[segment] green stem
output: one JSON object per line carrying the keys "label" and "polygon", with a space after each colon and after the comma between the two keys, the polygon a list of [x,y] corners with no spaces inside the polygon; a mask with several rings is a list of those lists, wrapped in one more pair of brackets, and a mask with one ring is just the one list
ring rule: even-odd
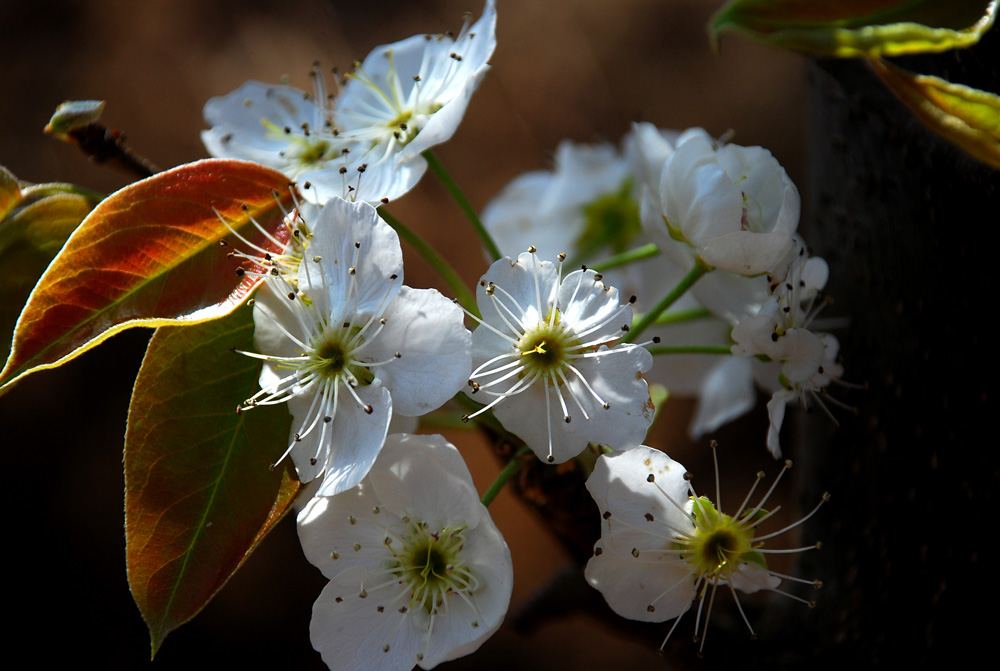
{"label": "green stem", "polygon": [[655,325],[666,325],[680,323],[713,317],[712,313],[707,309],[699,307],[679,310],[662,314],[657,319]]}
{"label": "green stem", "polygon": [[646,313],[638,323],[633,325],[630,330],[622,340],[626,343],[631,343],[647,328],[654,323],[660,316],[664,312],[704,275],[710,270],[702,264],[697,262],[685,276],[653,309]]}
{"label": "green stem", "polygon": [[660,253],[658,247],[653,243],[649,243],[644,245],[613,256],[587,267],[597,272],[602,272],[607,270],[654,257]]}
{"label": "green stem", "polygon": [[512,458],[501,471],[496,478],[483,495],[481,499],[482,504],[488,507],[506,484],[523,466],[525,462],[520,458],[531,453],[531,449],[527,447],[522,447]]}
{"label": "green stem", "polygon": [[671,354],[703,354],[726,355],[732,354],[731,346],[710,346],[692,345],[690,346],[661,346],[649,347],[648,350],[652,355]]}
{"label": "green stem", "polygon": [[384,209],[380,207],[379,214],[386,223],[396,231],[398,235],[414,248],[423,259],[428,262],[449,286],[454,293],[460,305],[478,319],[481,318],[477,307],[476,300],[458,274],[444,258],[432,247],[418,235]]}
{"label": "green stem", "polygon": [[503,257],[496,244],[481,222],[475,210],[435,155],[429,150],[425,150],[422,155],[428,163],[430,169],[445,188],[468,219],[494,261],[498,260]]}

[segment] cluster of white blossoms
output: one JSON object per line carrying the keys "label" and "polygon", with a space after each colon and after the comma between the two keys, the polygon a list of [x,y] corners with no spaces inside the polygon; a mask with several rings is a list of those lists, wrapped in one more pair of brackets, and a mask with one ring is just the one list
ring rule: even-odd
{"label": "cluster of white blossoms", "polygon": [[[636,124],[623,141],[622,153],[610,145],[586,146],[563,142],[557,150],[554,170],[527,173],[514,180],[484,210],[484,223],[507,254],[541,239],[552,249],[565,249],[575,262],[591,263],[653,241],[660,255],[603,272],[604,280],[638,295],[637,307],[645,312],[687,274],[696,273],[699,279],[651,328],[665,349],[698,346],[653,366],[647,375],[674,394],[697,397],[698,404],[689,432],[696,438],[749,411],[755,403],[755,382],[774,397],[769,405],[771,427],[765,443],[776,457],[781,455],[778,436],[788,401],[824,396],[826,385],[841,374],[835,337],[810,330],[812,320],[821,305],[826,265],[821,259],[808,257],[796,232],[800,210],[798,191],[776,159],[766,149],[728,144],[697,128],[679,133],[657,129],[649,124]],[[697,353],[709,345],[737,356]],[[765,366],[761,357],[778,363]]]}
{"label": "cluster of white blossoms", "polygon": [[334,196],[375,203],[400,197],[415,185],[428,167],[420,152],[448,140],[455,133],[473,93],[489,69],[488,62],[496,46],[496,12],[494,0],[487,0],[482,17],[472,25],[467,22],[456,37],[441,35],[417,35],[396,43],[377,47],[351,72],[336,95],[328,95],[324,77],[315,66],[313,95],[289,86],[274,86],[252,80],[226,96],[211,99],[204,107],[204,118],[211,128],[202,132],[202,139],[211,156],[250,160],[277,169],[299,183],[308,199],[320,204]]}
{"label": "cluster of white blossoms", "polygon": [[[626,618],[649,622],[660,622],[677,618],[663,645],[694,601],[699,602],[694,635],[703,647],[716,592],[720,585],[730,590],[752,635],[754,630],[743,614],[736,591],[751,594],[765,589],[801,601],[805,600],[777,589],[783,579],[821,587],[821,583],[776,573],[767,567],[766,556],[772,552],[785,553],[819,549],[819,543],[801,548],[770,550],[765,543],[793,529],[812,516],[829,496],[824,494],[820,503],[800,521],[774,532],[758,535],[758,527],[778,511],[764,509],[782,474],[755,505],[751,503],[754,491],[765,475],[760,473],[735,515],[723,514],[716,506],[721,504],[716,471],[716,503],[696,493],[683,466],[658,450],[643,446],[623,453],[601,456],[586,484],[603,514],[602,535],[584,572],[589,583],[601,592],[612,610]],[[703,628],[701,620],[706,595],[709,600]],[[781,474],[792,465],[787,461]]]}
{"label": "cluster of white blossoms", "polygon": [[[822,303],[826,264],[808,256],[797,236],[799,193],[767,150],[727,144],[696,128],[679,134],[638,123],[625,140],[623,153],[611,146],[560,145],[554,170],[529,173],[512,182],[484,211],[484,225],[508,256],[494,262],[479,281],[476,331],[466,330],[462,308],[435,290],[406,287],[399,238],[372,206],[406,193],[428,167],[422,151],[452,136],[496,46],[494,1],[488,0],[482,17],[455,36],[418,36],[376,49],[352,71],[338,93],[327,97],[323,77],[316,71],[313,97],[293,88],[252,82],[206,105],[204,141],[212,155],[253,160],[284,171],[309,198],[286,217],[287,240],[267,234],[270,251],[237,236],[250,250],[229,252],[249,262],[241,271],[263,275],[254,305],[254,352],[242,352],[261,361],[260,389],[239,408],[286,403],[293,421],[286,451],[302,482],[318,482],[297,520],[305,555],[330,581],[314,606],[310,638],[332,669],[426,669],[477,649],[500,625],[512,594],[510,551],[482,504],[458,451],[441,437],[403,434],[394,418],[416,418],[441,407],[460,392],[482,404],[461,417],[467,422],[489,412],[543,461],[560,465],[591,447],[604,451],[587,483],[606,521],[585,575],[620,615],[649,622],[677,618],[698,599],[699,622],[706,592],[722,585],[733,591],[775,590],[784,577],[766,568],[764,542],[779,534],[757,535],[772,487],[759,503],[726,516],[691,487],[680,464],[642,444],[655,414],[646,377],[701,400],[691,430],[698,436],[747,411],[754,403],[754,379],[771,393],[769,448],[780,455],[778,437],[787,401],[817,397],[840,372],[835,338],[809,330]],[[583,264],[653,244],[643,260],[597,272]],[[649,344],[664,350],[712,349],[714,353],[655,367]],[[664,314],[633,322],[633,309]],[[649,325],[655,335],[639,345],[632,342]],[[617,287],[644,296],[622,302]]]}

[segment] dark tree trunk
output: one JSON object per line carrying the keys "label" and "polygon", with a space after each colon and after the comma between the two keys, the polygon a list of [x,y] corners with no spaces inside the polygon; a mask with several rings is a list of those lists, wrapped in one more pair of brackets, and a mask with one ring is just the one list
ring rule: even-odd
{"label": "dark tree trunk", "polygon": [[[987,647],[996,617],[991,597],[996,593],[991,567],[998,466],[996,446],[986,428],[992,369],[988,338],[994,327],[989,297],[998,242],[991,234],[1000,220],[1000,175],[923,128],[859,61],[820,61],[812,70],[811,189],[809,240],[831,265],[830,295],[838,302],[828,312],[850,316],[850,325],[840,333],[847,380],[869,384],[866,392],[831,389],[832,395],[859,407],[858,417],[845,420],[830,441],[820,439],[807,451],[805,506],[829,488],[835,499],[810,525],[805,537],[824,539],[824,550],[810,555],[799,574],[822,578],[821,607],[800,622],[809,645],[801,654],[822,667],[852,663],[870,667],[955,666]],[[903,67],[995,92],[1000,81],[1000,35],[995,29],[973,50],[902,60]]]}

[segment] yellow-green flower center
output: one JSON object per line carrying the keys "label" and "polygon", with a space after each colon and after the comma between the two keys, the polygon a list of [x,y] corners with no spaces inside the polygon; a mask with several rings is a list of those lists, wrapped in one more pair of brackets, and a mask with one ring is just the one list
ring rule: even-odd
{"label": "yellow-green flower center", "polygon": [[577,255],[581,258],[588,258],[604,247],[610,247],[615,254],[625,252],[633,240],[642,230],[638,203],[632,194],[632,180],[624,181],[619,191],[601,196],[583,207],[584,229],[576,240]]}
{"label": "yellow-green flower center", "polygon": [[758,509],[751,515],[744,515],[737,519],[719,512],[706,497],[693,499],[693,519],[696,527],[688,539],[679,539],[673,543],[673,548],[682,551],[681,557],[691,566],[699,577],[730,579],[743,563],[754,563],[766,569],[766,562],[762,554],[756,551],[753,544],[754,534],[753,521],[765,515],[766,511]]}
{"label": "yellow-green flower center", "polygon": [[354,342],[357,335],[360,331],[359,327],[354,326],[346,329],[329,329],[324,331],[314,346],[309,367],[317,373],[329,379],[352,378],[357,381],[357,385],[364,386],[371,384],[375,375],[367,368],[354,361],[351,356],[352,342],[354,349],[362,343],[363,339]]}
{"label": "yellow-green flower center", "polygon": [[454,592],[474,590],[477,584],[472,572],[462,563],[461,552],[464,546],[464,529],[445,528],[437,532],[431,532],[426,523],[417,523],[412,525],[410,532],[402,541],[404,545],[399,553],[394,550],[394,557],[389,568],[404,583],[411,589],[411,597],[407,608],[421,607],[431,615],[446,605],[448,595]]}
{"label": "yellow-green flower center", "polygon": [[559,374],[567,364],[569,355],[575,348],[579,347],[579,341],[561,325],[557,311],[555,319],[551,319],[551,315],[540,322],[536,328],[528,331],[519,339],[517,346],[525,374]]}

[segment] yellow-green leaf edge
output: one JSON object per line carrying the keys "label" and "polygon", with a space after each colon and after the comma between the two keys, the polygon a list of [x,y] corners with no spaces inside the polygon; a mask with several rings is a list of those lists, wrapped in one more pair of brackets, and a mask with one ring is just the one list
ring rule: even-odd
{"label": "yellow-green leaf edge", "polygon": [[736,30],[768,45],[820,56],[830,56],[844,58],[897,56],[921,53],[935,53],[974,45],[993,24],[997,10],[998,0],[992,0],[988,3],[980,20],[964,29],[937,28],[918,23],[902,22],[860,26],[856,28],[837,27],[831,21],[825,25],[782,28],[767,32],[750,27],[740,16],[743,5],[748,4],[742,0],[732,0],[714,14],[709,23],[709,31],[713,46],[717,48],[718,37],[724,30]]}

